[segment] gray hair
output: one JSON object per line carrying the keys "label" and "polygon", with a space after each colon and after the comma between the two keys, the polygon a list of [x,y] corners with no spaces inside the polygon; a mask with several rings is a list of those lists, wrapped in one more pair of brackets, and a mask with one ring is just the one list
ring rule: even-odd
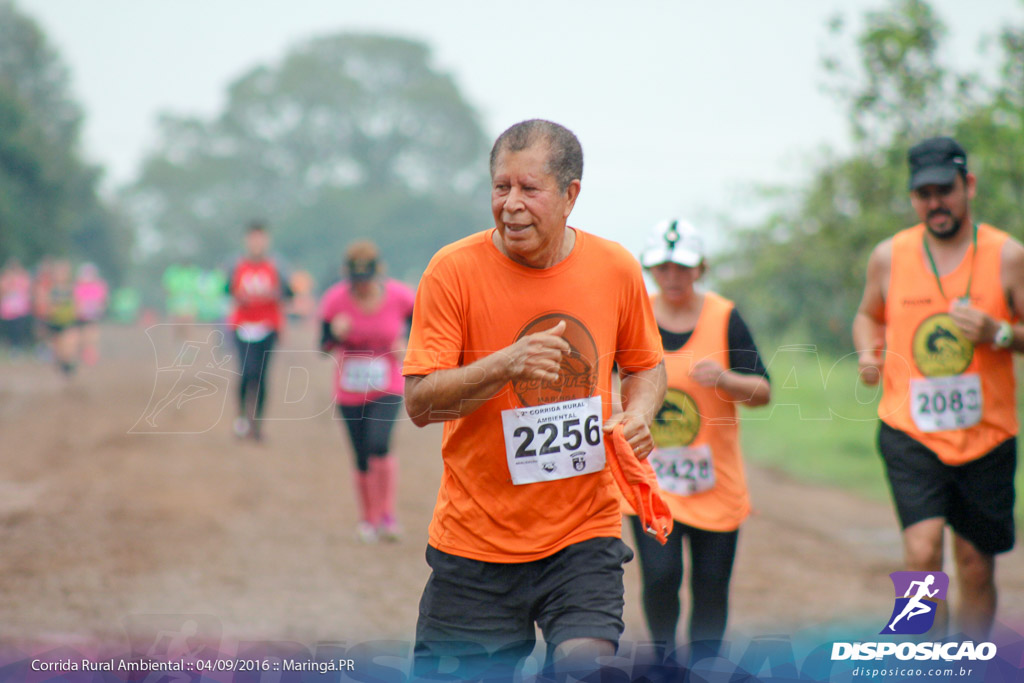
{"label": "gray hair", "polygon": [[564,192],[572,181],[582,179],[583,155],[580,143],[574,133],[565,127],[551,121],[540,119],[532,119],[517,123],[507,129],[496,139],[490,154],[490,173],[493,179],[498,155],[503,151],[518,152],[529,148],[540,141],[548,144],[547,172],[555,177],[560,191]]}

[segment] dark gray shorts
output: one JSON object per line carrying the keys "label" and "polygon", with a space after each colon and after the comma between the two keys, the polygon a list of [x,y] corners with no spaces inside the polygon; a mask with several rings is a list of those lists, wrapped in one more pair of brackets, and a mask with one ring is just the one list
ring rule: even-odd
{"label": "dark gray shorts", "polygon": [[428,545],[425,556],[432,571],[421,598],[415,645],[415,674],[426,677],[438,673],[439,660],[446,656],[457,660],[456,676],[476,677],[485,669],[497,671],[514,666],[533,651],[536,641],[535,624],[539,626],[549,649],[570,639],[589,638],[605,640],[617,644],[623,629],[623,564],[633,559],[633,553],[620,539],[601,537],[573,544],[546,558],[526,563],[489,563],[448,554]]}
{"label": "dark gray shorts", "polygon": [[1014,506],[1015,500],[1016,438],[1007,440],[982,457],[962,465],[954,466],[943,463],[934,452],[905,433],[881,422],[878,435],[878,446],[884,461],[895,505],[903,528],[930,518],[943,517],[956,533],[970,542],[983,553],[992,555],[1012,550],[1015,541]]}

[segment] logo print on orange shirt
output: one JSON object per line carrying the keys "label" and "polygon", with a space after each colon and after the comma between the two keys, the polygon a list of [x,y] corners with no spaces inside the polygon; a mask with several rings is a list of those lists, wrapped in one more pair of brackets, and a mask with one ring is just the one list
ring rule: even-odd
{"label": "logo print on orange shirt", "polygon": [[914,334],[912,345],[912,350],[915,363],[922,374],[927,377],[940,377],[960,374],[971,364],[974,349],[973,345],[964,335],[948,313],[939,313],[926,318],[918,327]]}
{"label": "logo print on orange shirt", "polygon": [[657,413],[651,426],[651,434],[656,446],[660,448],[664,448],[690,445],[697,438],[701,425],[701,417],[694,399],[688,394],[680,389],[670,388],[667,392],[662,406]]}
{"label": "logo print on orange shirt", "polygon": [[553,383],[536,380],[513,382],[513,390],[524,408],[569,400],[587,398],[594,395],[597,387],[598,372],[597,363],[597,348],[593,337],[585,325],[577,319],[565,313],[549,313],[536,318],[523,327],[517,336],[517,340],[527,335],[550,329],[563,320],[567,323],[563,336],[572,349],[562,360],[559,379]]}

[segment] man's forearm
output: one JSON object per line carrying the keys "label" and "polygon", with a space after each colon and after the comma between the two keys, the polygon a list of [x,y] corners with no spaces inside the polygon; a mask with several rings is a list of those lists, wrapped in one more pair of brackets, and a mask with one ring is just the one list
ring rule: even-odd
{"label": "man's forearm", "polygon": [[880,344],[884,342],[885,326],[867,314],[859,311],[853,320],[852,332],[854,347],[858,354],[868,351],[875,351],[879,349]]}
{"label": "man's forearm", "polygon": [[638,415],[643,415],[648,426],[653,420],[655,415],[663,403],[667,387],[667,378],[663,361],[653,368],[630,373],[624,373],[621,380],[621,392],[623,411]]}
{"label": "man's forearm", "polygon": [[734,401],[746,404],[749,407],[757,407],[767,404],[770,400],[770,384],[764,376],[752,374],[746,374],[733,371],[726,371],[718,383],[717,388],[723,391]]}
{"label": "man's forearm", "polygon": [[462,418],[470,414],[499,392],[510,379],[508,364],[500,352],[481,359],[467,366],[436,371],[427,376],[410,376],[406,378],[405,394],[406,408],[411,419],[418,426]]}

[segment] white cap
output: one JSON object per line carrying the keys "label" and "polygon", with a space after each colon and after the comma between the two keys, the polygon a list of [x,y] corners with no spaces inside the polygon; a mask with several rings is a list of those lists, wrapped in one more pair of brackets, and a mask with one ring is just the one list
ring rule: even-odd
{"label": "white cap", "polygon": [[648,238],[647,245],[640,257],[642,267],[649,268],[661,264],[670,262],[687,267],[696,267],[703,261],[705,253],[703,240],[697,231],[689,222],[674,219],[660,222],[654,226]]}

